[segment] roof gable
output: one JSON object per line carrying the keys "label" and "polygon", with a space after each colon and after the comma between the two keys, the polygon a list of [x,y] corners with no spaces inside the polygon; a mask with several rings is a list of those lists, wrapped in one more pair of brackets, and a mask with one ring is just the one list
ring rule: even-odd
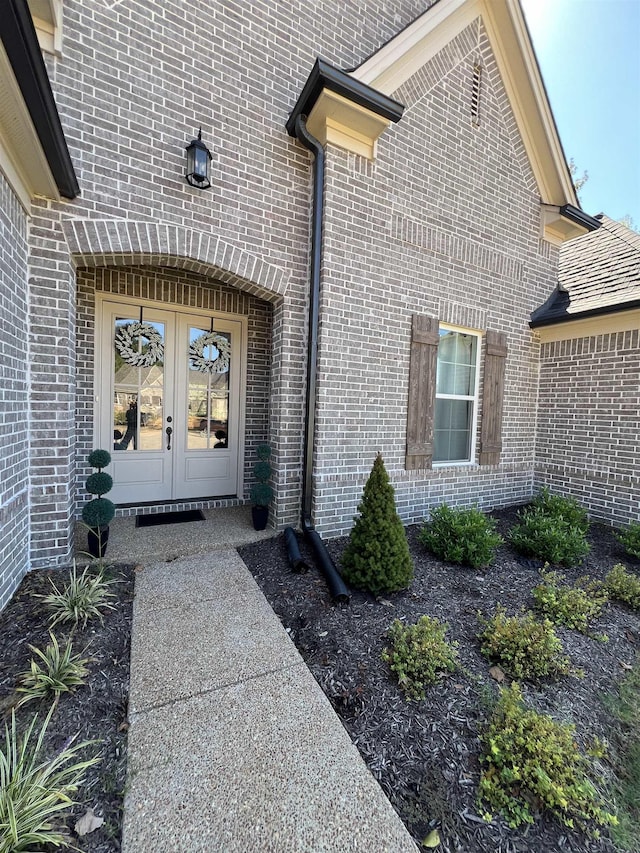
{"label": "roof gable", "polygon": [[354,78],[386,95],[391,95],[420,68],[440,51],[460,32],[475,20],[481,18],[493,51],[543,203],[561,208],[566,205],[577,206],[578,202],[519,1],[515,0],[440,0],[350,73]]}

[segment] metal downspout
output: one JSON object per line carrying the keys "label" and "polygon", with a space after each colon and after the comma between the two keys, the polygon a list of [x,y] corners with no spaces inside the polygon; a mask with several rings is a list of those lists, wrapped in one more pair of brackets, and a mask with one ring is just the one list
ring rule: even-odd
{"label": "metal downspout", "polygon": [[309,325],[307,355],[307,373],[305,411],[303,459],[303,487],[301,521],[302,529],[311,544],[328,584],[334,600],[345,602],[351,597],[346,587],[312,522],[313,486],[312,482],[313,458],[316,412],[317,367],[322,239],[324,211],[324,150],[320,142],[310,134],[306,126],[306,116],[298,115],[295,122],[296,138],[314,154],[310,273]]}

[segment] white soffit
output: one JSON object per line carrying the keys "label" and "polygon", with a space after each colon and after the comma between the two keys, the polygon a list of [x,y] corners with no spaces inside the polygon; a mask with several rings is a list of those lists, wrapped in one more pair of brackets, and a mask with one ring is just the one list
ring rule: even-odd
{"label": "white soffit", "polygon": [[588,228],[560,214],[560,207],[541,204],[541,237],[554,245],[560,246],[567,241],[589,233]]}
{"label": "white soffit", "polygon": [[442,0],[422,15],[351,73],[354,78],[388,95],[392,94],[474,20],[481,17],[521,134],[543,202],[560,206],[567,204],[577,205],[577,200],[520,5],[518,0]]}
{"label": "white soffit", "polygon": [[56,200],[60,198],[57,186],[14,75],[12,67],[2,44],[0,42],[0,168],[25,209],[29,211],[32,196],[40,195]]}
{"label": "white soffit", "polygon": [[537,327],[532,330],[536,335],[542,344],[546,343],[583,338],[636,330],[640,327],[640,310],[636,309],[625,310],[622,304],[619,311],[592,317],[583,318],[577,317],[573,318],[569,315],[566,320],[546,326]]}
{"label": "white soffit", "polygon": [[46,52],[57,55],[61,55],[62,41],[62,0],[27,0],[41,49]]}
{"label": "white soffit", "polygon": [[377,140],[384,130],[390,125],[391,121],[328,89],[324,89],[318,98],[307,120],[307,129],[323,144],[330,143],[370,159],[375,159]]}

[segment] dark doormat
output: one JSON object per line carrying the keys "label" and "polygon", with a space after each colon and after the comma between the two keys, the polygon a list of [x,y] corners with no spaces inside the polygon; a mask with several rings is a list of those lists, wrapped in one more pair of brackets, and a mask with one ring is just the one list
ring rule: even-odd
{"label": "dark doormat", "polygon": [[143,527],[159,525],[172,524],[205,520],[204,513],[200,510],[188,510],[186,511],[178,511],[140,515],[136,516],[136,527]]}

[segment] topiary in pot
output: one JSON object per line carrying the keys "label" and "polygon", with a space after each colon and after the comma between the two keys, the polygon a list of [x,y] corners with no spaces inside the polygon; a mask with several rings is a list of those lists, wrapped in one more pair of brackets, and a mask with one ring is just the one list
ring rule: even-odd
{"label": "topiary in pot", "polygon": [[91,467],[98,469],[97,473],[90,474],[86,481],[86,488],[88,492],[97,496],[84,506],[82,512],[82,519],[89,529],[88,536],[88,545],[89,553],[94,557],[99,558],[104,556],[109,534],[109,525],[115,514],[115,507],[112,501],[103,497],[113,487],[113,478],[102,469],[111,463],[111,457],[108,451],[99,449],[92,452],[88,458],[88,462]]}
{"label": "topiary in pot", "polygon": [[250,495],[252,503],[252,516],[254,530],[263,530],[267,527],[268,515],[268,508],[273,496],[273,489],[268,483],[272,470],[268,460],[271,454],[270,445],[262,444],[257,447],[256,454],[258,458],[254,466],[254,474],[256,481],[251,488]]}
{"label": "topiary in pot", "polygon": [[376,595],[407,588],[413,579],[413,566],[403,525],[396,511],[394,491],[383,463],[382,456],[378,455],[364,489],[363,496],[358,508],[360,514],[355,521],[342,559],[343,577],[352,586],[369,591]]}

